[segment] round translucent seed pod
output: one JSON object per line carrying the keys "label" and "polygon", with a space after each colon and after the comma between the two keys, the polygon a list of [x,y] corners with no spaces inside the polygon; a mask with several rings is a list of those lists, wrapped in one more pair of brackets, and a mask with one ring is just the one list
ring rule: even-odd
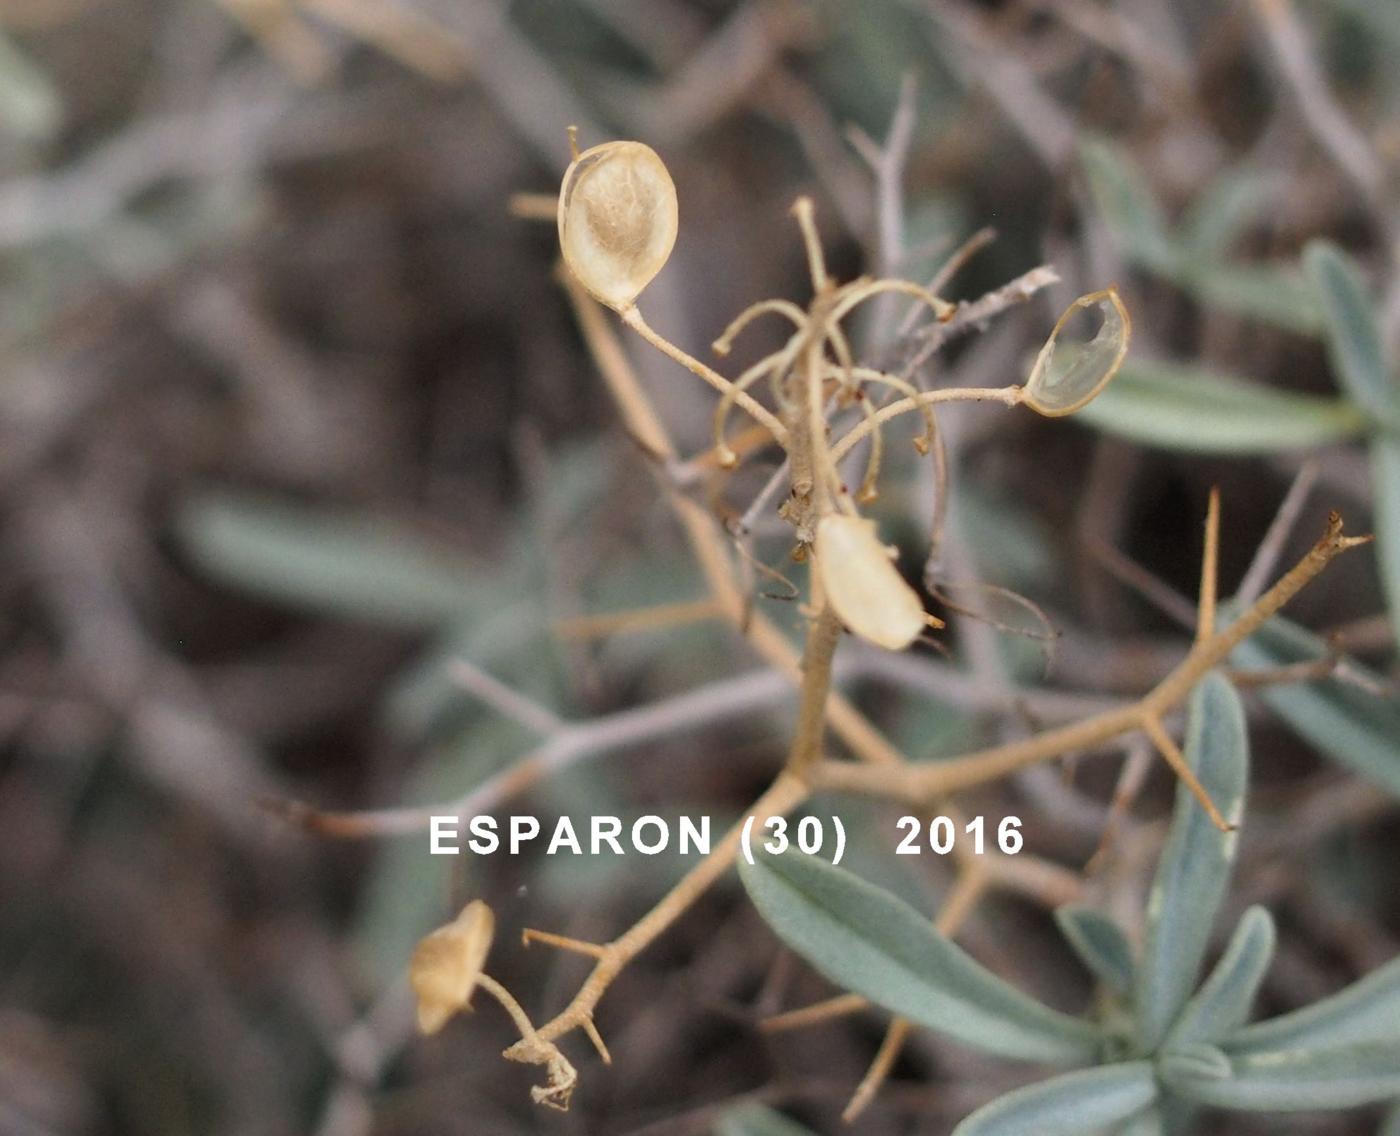
{"label": "round translucent seed pod", "polygon": [[662,160],[650,147],[635,141],[616,141],[589,148],[574,160],[564,175],[558,202],[558,222],[561,250],[570,271],[594,298],[618,310],[628,308],[670,257],[678,229],[678,210],[675,186]]}
{"label": "round translucent seed pod", "polygon": [[[1115,288],[1110,288],[1080,297],[1062,314],[1036,359],[1024,389],[1024,402],[1043,416],[1057,417],[1074,413],[1098,395],[1117,372],[1127,353],[1131,332],[1131,320]],[[1071,322],[1090,309],[1101,320],[1096,332],[1087,342],[1061,342],[1061,337]]]}
{"label": "round translucent seed pod", "polygon": [[858,516],[831,514],[819,521],[815,542],[816,567],[823,590],[839,619],[850,631],[882,647],[898,651],[908,646],[929,626],[920,598],[895,568],[889,548],[881,542],[873,522]]}
{"label": "round translucent seed pod", "polygon": [[430,933],[419,942],[412,956],[409,971],[410,982],[416,997],[418,1026],[425,1035],[435,1033],[455,1014],[466,1007],[479,978],[494,934],[494,914],[482,900],[474,900],[466,906],[454,921]]}

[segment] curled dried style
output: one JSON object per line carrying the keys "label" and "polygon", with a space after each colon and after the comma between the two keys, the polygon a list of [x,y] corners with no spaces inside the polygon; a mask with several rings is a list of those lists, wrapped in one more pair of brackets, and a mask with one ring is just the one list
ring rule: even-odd
{"label": "curled dried style", "polygon": [[[927,614],[870,520],[857,507],[877,497],[885,425],[912,412],[923,420],[913,446],[938,458],[936,408],[947,402],[992,401],[1054,417],[1077,411],[1102,390],[1123,363],[1131,333],[1128,313],[1113,287],[1081,297],[1060,317],[1022,386],[918,390],[908,378],[859,365],[842,322],[860,305],[877,295],[901,294],[930,310],[935,326],[959,320],[960,310],[913,281],[863,277],[841,285],[827,273],[810,200],[799,199],[793,210],[806,251],[813,295],[805,308],[787,299],[764,299],[743,311],[713,344],[720,356],[756,318],[775,315],[791,327],[784,344],[732,381],[651,329],[635,301],[668,260],[678,231],[675,185],[657,153],[639,142],[611,142],[574,154],[554,205],[568,290],[590,349],[629,428],[653,454],[670,461],[680,455],[630,367],[600,303],[651,345],[714,388],[720,396],[714,417],[714,464],[728,468],[759,447],[775,446],[784,452],[789,491],[778,512],[794,529],[793,559],[812,561],[807,631],[800,659],[784,634],[750,609],[726,557],[726,541],[713,517],[685,493],[667,495],[711,588],[705,613],[727,619],[768,663],[800,687],[797,724],[781,772],[747,812],[757,817],[785,816],[818,791],[854,793],[952,809],[949,795],[1070,752],[1093,750],[1120,736],[1139,732],[1149,739],[1221,830],[1234,827],[1201,786],[1162,722],[1247,637],[1340,554],[1368,539],[1344,536],[1339,516],[1309,554],[1225,628],[1216,628],[1215,571],[1219,510],[1215,498],[1208,516],[1196,642],[1177,668],[1136,703],[1002,745],[934,763],[910,764],[832,685],[832,663],[843,629],[886,649],[903,650],[940,621]],[[580,1029],[606,1063],[611,1061],[592,1014],[617,976],[733,865],[740,846],[742,822],[632,927],[607,943],[592,943],[527,928],[521,938],[588,957],[594,966],[567,1007],[536,1029],[512,996],[482,971],[494,926],[489,912],[479,901],[421,943],[411,971],[424,1032],[439,1029],[480,987],[502,1004],[521,1032],[504,1057],[545,1068],[546,1083],[531,1091],[536,1102],[566,1108],[578,1076],[555,1043]],[[964,865],[938,926],[949,931],[995,882],[986,868]],[[893,1062],[909,1024],[897,1017],[849,1115],[869,1100]],[[374,831],[365,818],[319,817],[321,830],[348,834]],[[840,468],[866,445],[865,473],[852,495]],[[756,426],[731,446],[725,423],[736,408]],[[825,754],[828,728],[859,760],[835,761]],[[1098,321],[1093,336],[1073,344],[1067,330],[1087,317]],[[756,400],[750,389],[766,382],[774,410]],[[804,1021],[851,1010],[850,996],[828,1014],[808,1014]],[[848,425],[838,412],[854,406],[862,413]],[[511,784],[533,783],[527,768]],[[1036,858],[1025,852],[1015,862],[1021,868]],[[986,317],[970,306],[969,323]]]}

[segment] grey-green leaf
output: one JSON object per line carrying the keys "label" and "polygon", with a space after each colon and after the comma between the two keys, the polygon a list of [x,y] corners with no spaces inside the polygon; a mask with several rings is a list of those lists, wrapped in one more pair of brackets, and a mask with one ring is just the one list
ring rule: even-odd
{"label": "grey-green leaf", "polygon": [[1211,263],[1194,266],[1177,280],[1203,306],[1223,309],[1239,315],[1264,321],[1298,334],[1315,335],[1323,331],[1323,314],[1314,291],[1293,265]]}
{"label": "grey-green leaf", "polygon": [[811,1130],[775,1110],[761,1104],[749,1102],[730,1108],[720,1115],[714,1127],[714,1136],[813,1136]]}
{"label": "grey-green leaf", "polygon": [[368,518],[336,514],[255,500],[213,497],[195,500],[180,514],[179,531],[191,553],[208,571],[230,583],[275,600],[340,616],[411,627],[437,626],[461,618],[472,612],[467,564],[427,550],[405,534]]}
{"label": "grey-green leaf", "polygon": [[[1144,1052],[1155,1050],[1196,985],[1218,906],[1223,896],[1238,839],[1236,832],[1224,833],[1217,829],[1185,785],[1178,786],[1172,827],[1149,895],[1144,953],[1137,975],[1138,1042]],[[1216,671],[1199,683],[1190,699],[1184,753],[1208,794],[1228,821],[1238,824],[1242,816],[1248,766],[1248,744],[1244,711],[1232,684]]]}
{"label": "grey-green leaf", "polygon": [[1096,1058],[1102,1035],[1093,1024],[1047,1008],[990,972],[932,927],[927,919],[899,899],[819,859],[790,851],[781,855],[756,855],[754,864],[740,863],[740,875],[756,907],[778,936],[834,982],[916,1023],[957,1038],[966,1044],[1012,1058],[1065,1064],[1089,1062]]}
{"label": "grey-green leaf", "polygon": [[1395,421],[1400,394],[1388,367],[1372,301],[1354,264],[1338,249],[1326,241],[1313,241],[1305,248],[1304,259],[1306,269],[1322,302],[1326,321],[1329,356],[1337,380],[1355,403],[1377,418]]}
{"label": "grey-green leaf", "polygon": [[[1395,699],[1383,699],[1335,677],[1296,684],[1261,688],[1259,696],[1293,730],[1338,763],[1400,795],[1400,705]],[[1274,617],[1231,653],[1232,666],[1249,669],[1268,669],[1327,657],[1327,645],[1318,637],[1283,618]],[[1384,685],[1384,680],[1352,660],[1346,660],[1347,668],[1378,687]]]}
{"label": "grey-green leaf", "polygon": [[1109,918],[1095,909],[1076,905],[1066,905],[1055,910],[1055,918],[1066,939],[1084,964],[1098,979],[1117,992],[1126,992],[1132,988],[1134,969],[1131,947],[1119,926]]}
{"label": "grey-green leaf", "polygon": [[1258,988],[1272,960],[1276,936],[1272,917],[1266,909],[1255,905],[1247,910],[1241,919],[1227,949],[1206,981],[1188,1001],[1167,1037],[1167,1046],[1202,1041],[1218,1041],[1234,1031],[1247,1020]]}
{"label": "grey-green leaf", "polygon": [[1156,1099],[1157,1090],[1152,1063],[1138,1061],[1109,1065],[1065,1074],[1010,1092],[971,1114],[954,1129],[953,1136],[1023,1136],[1032,1132],[1039,1136],[1078,1136],[1122,1122],[1149,1106]]}
{"label": "grey-green leaf", "polygon": [[1183,217],[1179,232],[1185,249],[1194,259],[1216,261],[1227,251],[1250,221],[1259,217],[1263,206],[1272,193],[1272,187],[1267,179],[1248,170],[1239,170],[1219,176],[1191,205]]}
{"label": "grey-green leaf", "polygon": [[1169,1085],[1183,1079],[1190,1081],[1226,1079],[1232,1075],[1232,1066],[1229,1058],[1216,1046],[1199,1042],[1177,1045],[1168,1043],[1157,1056],[1156,1067],[1158,1075]]}
{"label": "grey-green leaf", "polygon": [[1345,400],[1320,398],[1276,390],[1205,369],[1158,361],[1129,359],[1114,380],[1097,398],[1079,411],[1077,417],[1105,431],[1144,444],[1186,452],[1252,454],[1311,448],[1357,435],[1367,427],[1363,415]]}
{"label": "grey-green leaf", "polygon": [[1374,524],[1377,540],[1377,558],[1391,623],[1397,638],[1400,642],[1400,437],[1389,434],[1378,434],[1371,442],[1371,461],[1374,498]]}
{"label": "grey-green leaf", "polygon": [[42,140],[51,137],[62,122],[62,102],[58,89],[50,75],[21,50],[8,35],[0,30],[0,124],[24,138]]}
{"label": "grey-green leaf", "polygon": [[1090,140],[1081,147],[1081,160],[1095,202],[1129,259],[1150,267],[1161,267],[1170,260],[1168,229],[1165,215],[1140,172],[1122,149],[1104,140]]}
{"label": "grey-green leaf", "polygon": [[1261,1052],[1232,1059],[1230,1077],[1175,1075],[1171,1081],[1172,1088],[1193,1101],[1229,1109],[1264,1112],[1321,1110],[1354,1107],[1400,1096],[1400,1039],[1321,1050],[1301,1049]]}
{"label": "grey-green leaf", "polygon": [[1115,1130],[1114,1136],[1164,1136],[1167,1130],[1161,1107],[1155,1104],[1140,1111]]}
{"label": "grey-green leaf", "polygon": [[1400,957],[1335,994],[1296,1011],[1244,1027],[1226,1045],[1232,1054],[1245,1055],[1269,1051],[1329,1048],[1398,1038],[1400,1031]]}

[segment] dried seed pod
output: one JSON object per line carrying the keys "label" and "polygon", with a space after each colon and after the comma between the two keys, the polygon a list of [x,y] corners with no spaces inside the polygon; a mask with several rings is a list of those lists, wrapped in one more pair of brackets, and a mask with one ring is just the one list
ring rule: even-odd
{"label": "dried seed pod", "polygon": [[595,298],[617,310],[627,308],[665,264],[673,247],[679,224],[675,186],[661,158],[649,147],[636,141],[617,141],[594,146],[576,157],[564,175],[558,202],[558,222],[561,250],[570,271]]}
{"label": "dried seed pod", "polygon": [[419,942],[410,961],[409,978],[416,997],[419,1029],[426,1034],[436,1033],[458,1011],[465,1008],[481,974],[494,932],[494,915],[482,900],[474,900],[466,906],[454,921],[430,933]]}
{"label": "dried seed pod", "polygon": [[[1128,350],[1132,322],[1115,288],[1111,287],[1076,299],[1061,316],[1037,357],[1025,387],[1024,401],[1040,414],[1053,417],[1074,413],[1094,398],[1116,374]],[[1081,312],[1092,307],[1103,320],[1093,337],[1084,344],[1061,344],[1060,336],[1070,321]]]}
{"label": "dried seed pod", "polygon": [[826,516],[818,523],[815,544],[816,566],[825,595],[843,624],[851,631],[880,646],[899,651],[913,642],[929,624],[919,597],[899,573],[892,560],[890,549],[881,542],[873,522],[857,516],[835,514]]}

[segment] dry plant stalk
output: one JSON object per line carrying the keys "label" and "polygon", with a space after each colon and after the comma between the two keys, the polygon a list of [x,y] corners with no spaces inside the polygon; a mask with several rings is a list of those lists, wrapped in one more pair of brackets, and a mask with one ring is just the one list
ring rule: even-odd
{"label": "dry plant stalk", "polygon": [[[1204,792],[1162,722],[1200,680],[1341,553],[1370,539],[1345,536],[1336,513],[1315,548],[1226,628],[1215,628],[1219,501],[1210,502],[1195,643],[1168,677],[1135,703],[1017,741],[928,765],[911,765],[832,685],[832,662],[844,628],[888,649],[902,649],[939,621],[926,613],[856,504],[875,494],[884,425],[914,411],[924,420],[915,446],[927,453],[936,434],[935,408],[950,401],[997,401],[1055,417],[1079,409],[1113,377],[1127,350],[1130,320],[1114,288],[1081,297],[1060,317],[1023,387],[918,391],[903,378],[857,365],[841,321],[872,297],[896,292],[921,302],[940,323],[954,319],[957,309],[914,282],[863,278],[841,285],[827,273],[810,201],[800,198],[793,209],[806,250],[813,295],[806,309],[782,298],[760,301],[739,315],[713,345],[721,356],[750,321],[771,314],[792,325],[787,342],[732,381],[654,332],[636,307],[636,299],[665,262],[674,242],[678,216],[673,183],[656,153],[637,142],[617,142],[575,153],[556,205],[567,289],[588,346],[631,434],[662,470],[680,457],[664,425],[638,382],[600,303],[655,347],[717,390],[714,456],[722,467],[738,463],[725,431],[728,415],[735,407],[752,417],[764,441],[785,451],[791,485],[779,513],[794,528],[794,559],[813,559],[806,640],[800,658],[780,631],[750,606],[733,573],[725,535],[705,507],[661,480],[711,594],[687,616],[717,615],[731,624],[763,658],[799,686],[799,719],[782,770],[747,812],[760,818],[788,814],[817,790],[860,793],[949,810],[948,794],[1001,778],[1030,764],[1097,747],[1133,732],[1145,734],[1221,829],[1234,827]],[[598,1002],[629,962],[686,911],[736,861],[742,826],[737,826],[636,924],[608,943],[590,943],[528,928],[521,938],[591,957],[595,965],[569,1004],[536,1029],[503,990],[474,967],[475,982],[501,1000],[521,1029],[521,1040],[504,1051],[508,1059],[546,1067],[547,1084],[532,1091],[536,1101],[565,1108],[576,1076],[554,1043],[582,1029],[606,1061],[609,1056],[592,1018]],[[951,934],[990,887],[1036,888],[1065,870],[1049,865],[1017,865],[993,854],[985,862],[964,858],[936,922]],[[910,1025],[897,1018],[845,1115],[853,1117],[869,1102],[892,1066]],[[863,1008],[865,999],[847,995],[769,1021],[768,1029],[792,1028]],[[1100,331],[1080,350],[1060,351],[1059,337],[1070,318],[1088,309],[1102,317]],[[859,495],[848,490],[839,464],[868,438],[873,444]],[[859,404],[864,416],[837,441],[829,439],[833,410]],[[823,756],[828,727],[859,760],[839,761]],[[901,397],[876,410],[867,393],[879,386]],[[778,410],[770,412],[749,391],[766,382]]]}

